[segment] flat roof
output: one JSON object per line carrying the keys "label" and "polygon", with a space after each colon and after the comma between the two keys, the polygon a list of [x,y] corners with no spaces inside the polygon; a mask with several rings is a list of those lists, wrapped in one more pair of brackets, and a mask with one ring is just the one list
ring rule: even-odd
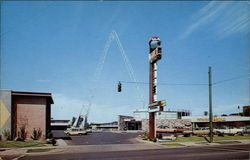
{"label": "flat roof", "polygon": [[[218,117],[213,117],[213,122],[227,122],[242,121],[250,121],[250,117],[244,116],[222,116]],[[188,119],[192,121],[190,122],[209,122],[209,117],[207,116],[183,116],[182,119]]]}
{"label": "flat roof", "polygon": [[31,92],[17,91],[11,91],[11,95],[16,96],[30,96],[35,97],[33,96],[38,97],[44,97],[48,98],[48,99],[52,105],[53,103],[54,105],[54,102],[52,98],[52,94],[51,93],[37,92]]}
{"label": "flat roof", "polygon": [[54,126],[70,126],[70,124],[68,123],[52,123],[49,125]]}
{"label": "flat roof", "polygon": [[51,123],[69,123],[71,121],[69,120],[51,120]]}

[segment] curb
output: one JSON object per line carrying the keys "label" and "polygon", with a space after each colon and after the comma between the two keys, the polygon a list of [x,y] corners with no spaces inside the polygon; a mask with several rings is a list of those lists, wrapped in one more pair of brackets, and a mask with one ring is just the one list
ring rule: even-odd
{"label": "curb", "polygon": [[17,160],[25,156],[26,155],[21,155],[17,157],[11,160]]}

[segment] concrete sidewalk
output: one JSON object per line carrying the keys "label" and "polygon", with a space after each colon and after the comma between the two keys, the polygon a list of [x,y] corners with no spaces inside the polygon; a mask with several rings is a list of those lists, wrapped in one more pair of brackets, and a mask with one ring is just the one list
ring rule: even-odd
{"label": "concrete sidewalk", "polygon": [[[86,145],[62,146],[58,146],[38,147],[17,148],[6,149],[5,151],[1,151],[0,154],[0,158],[5,159],[9,159],[16,160],[26,155],[34,154],[38,155],[51,154],[70,153],[82,153],[101,152],[120,151],[124,151],[141,150],[158,149],[162,149],[165,147],[164,146],[152,144],[146,144],[140,143],[142,144],[120,144],[100,145]],[[27,150],[32,149],[48,149],[50,148],[54,150],[52,150],[47,152],[27,153]]]}
{"label": "concrete sidewalk", "polygon": [[[65,153],[81,153],[100,152],[121,151],[143,150],[157,149],[176,148],[183,147],[198,146],[202,147],[203,146],[217,146],[222,144],[216,143],[208,143],[205,141],[183,142],[163,142],[165,143],[154,142],[141,140],[138,138],[136,139],[144,143],[132,144],[119,144],[97,145],[74,145],[70,146],[65,143],[64,140],[59,140],[57,146],[38,147],[16,148],[9,148],[4,151],[0,151],[0,158],[1,156],[3,160],[7,155],[7,157],[11,155],[11,156],[15,158],[10,158],[17,160],[18,158],[28,154],[41,154],[39,155],[46,154],[58,154],[62,152]],[[30,149],[49,149],[47,148],[52,148],[53,150],[47,152],[29,153],[25,153]],[[249,144],[249,140],[225,140],[223,141],[216,141],[219,142],[232,141],[236,141],[241,142],[236,144]],[[176,145],[178,146],[164,145],[165,144],[180,144],[181,146]],[[228,144],[231,145],[233,144]]]}
{"label": "concrete sidewalk", "polygon": [[[238,144],[250,144],[250,140],[246,139],[240,140],[225,140],[215,141],[212,143],[208,143],[208,142],[204,140],[205,141],[195,141],[187,142],[169,141],[155,142],[142,140],[138,138],[137,140],[142,142],[147,143],[158,145],[171,144],[179,144],[183,146],[180,146],[179,147],[183,147],[187,146],[185,147],[196,146],[213,146],[222,145],[226,145],[228,144],[219,144],[222,142],[229,142],[228,145]],[[169,148],[170,147],[178,147],[178,146],[167,146],[165,146]],[[234,142],[240,142],[238,143],[233,143]],[[230,143],[231,141],[232,143]]]}

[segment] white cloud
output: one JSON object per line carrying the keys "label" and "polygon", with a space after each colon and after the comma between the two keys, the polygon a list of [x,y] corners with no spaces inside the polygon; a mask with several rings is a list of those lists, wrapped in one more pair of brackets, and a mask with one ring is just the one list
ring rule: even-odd
{"label": "white cloud", "polygon": [[250,15],[249,6],[247,5],[238,5],[240,4],[233,6],[229,9],[227,11],[220,20],[220,22],[217,26],[217,32],[220,36],[224,37],[234,33],[247,33],[249,32],[250,24]]}
{"label": "white cloud", "polygon": [[52,105],[52,117],[55,119],[70,119],[74,116],[78,116],[81,108],[83,104],[83,101],[77,99],[73,99],[57,93],[53,95],[54,103],[54,105]]}
{"label": "white cloud", "polygon": [[191,35],[195,31],[204,29],[206,30],[210,29],[215,30],[214,32],[218,35],[223,37],[232,34],[240,32],[244,32],[245,33],[249,32],[250,23],[249,22],[249,13],[250,15],[249,7],[247,3],[227,2],[210,1],[207,5],[202,8],[196,13],[191,17],[192,22],[182,34],[181,34],[179,39],[184,39]]}

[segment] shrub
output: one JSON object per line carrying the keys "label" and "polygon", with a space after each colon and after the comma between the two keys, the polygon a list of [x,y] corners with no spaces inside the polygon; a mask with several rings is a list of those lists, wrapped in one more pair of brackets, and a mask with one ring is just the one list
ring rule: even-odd
{"label": "shrub", "polygon": [[159,133],[155,136],[159,139],[163,139],[161,138],[163,137],[161,133]]}
{"label": "shrub", "polygon": [[150,138],[150,141],[157,142],[157,139],[156,138],[152,138],[151,140]]}
{"label": "shrub", "polygon": [[189,133],[184,133],[184,135],[182,136],[186,137],[190,137],[192,135]]}
{"label": "shrub", "polygon": [[144,132],[141,136],[142,139],[147,139],[148,137],[149,136],[147,132]]}
{"label": "shrub", "polygon": [[53,138],[51,140],[52,145],[55,146],[57,141],[55,140],[57,139]]}
{"label": "shrub", "polygon": [[25,141],[27,137],[27,133],[25,125],[24,125],[20,127],[20,131],[18,131],[18,137],[21,141]]}
{"label": "shrub", "polygon": [[37,140],[41,138],[42,134],[42,130],[39,128],[40,129],[35,129],[34,127],[33,131],[33,135],[32,133],[31,137],[33,140]]}
{"label": "shrub", "polygon": [[54,137],[53,136],[53,133],[51,131],[47,133],[47,137],[50,138]]}
{"label": "shrub", "polygon": [[10,131],[5,129],[3,132],[3,136],[7,139],[5,140],[11,140],[11,135]]}
{"label": "shrub", "polygon": [[224,137],[224,133],[222,132],[221,132],[216,135]]}

